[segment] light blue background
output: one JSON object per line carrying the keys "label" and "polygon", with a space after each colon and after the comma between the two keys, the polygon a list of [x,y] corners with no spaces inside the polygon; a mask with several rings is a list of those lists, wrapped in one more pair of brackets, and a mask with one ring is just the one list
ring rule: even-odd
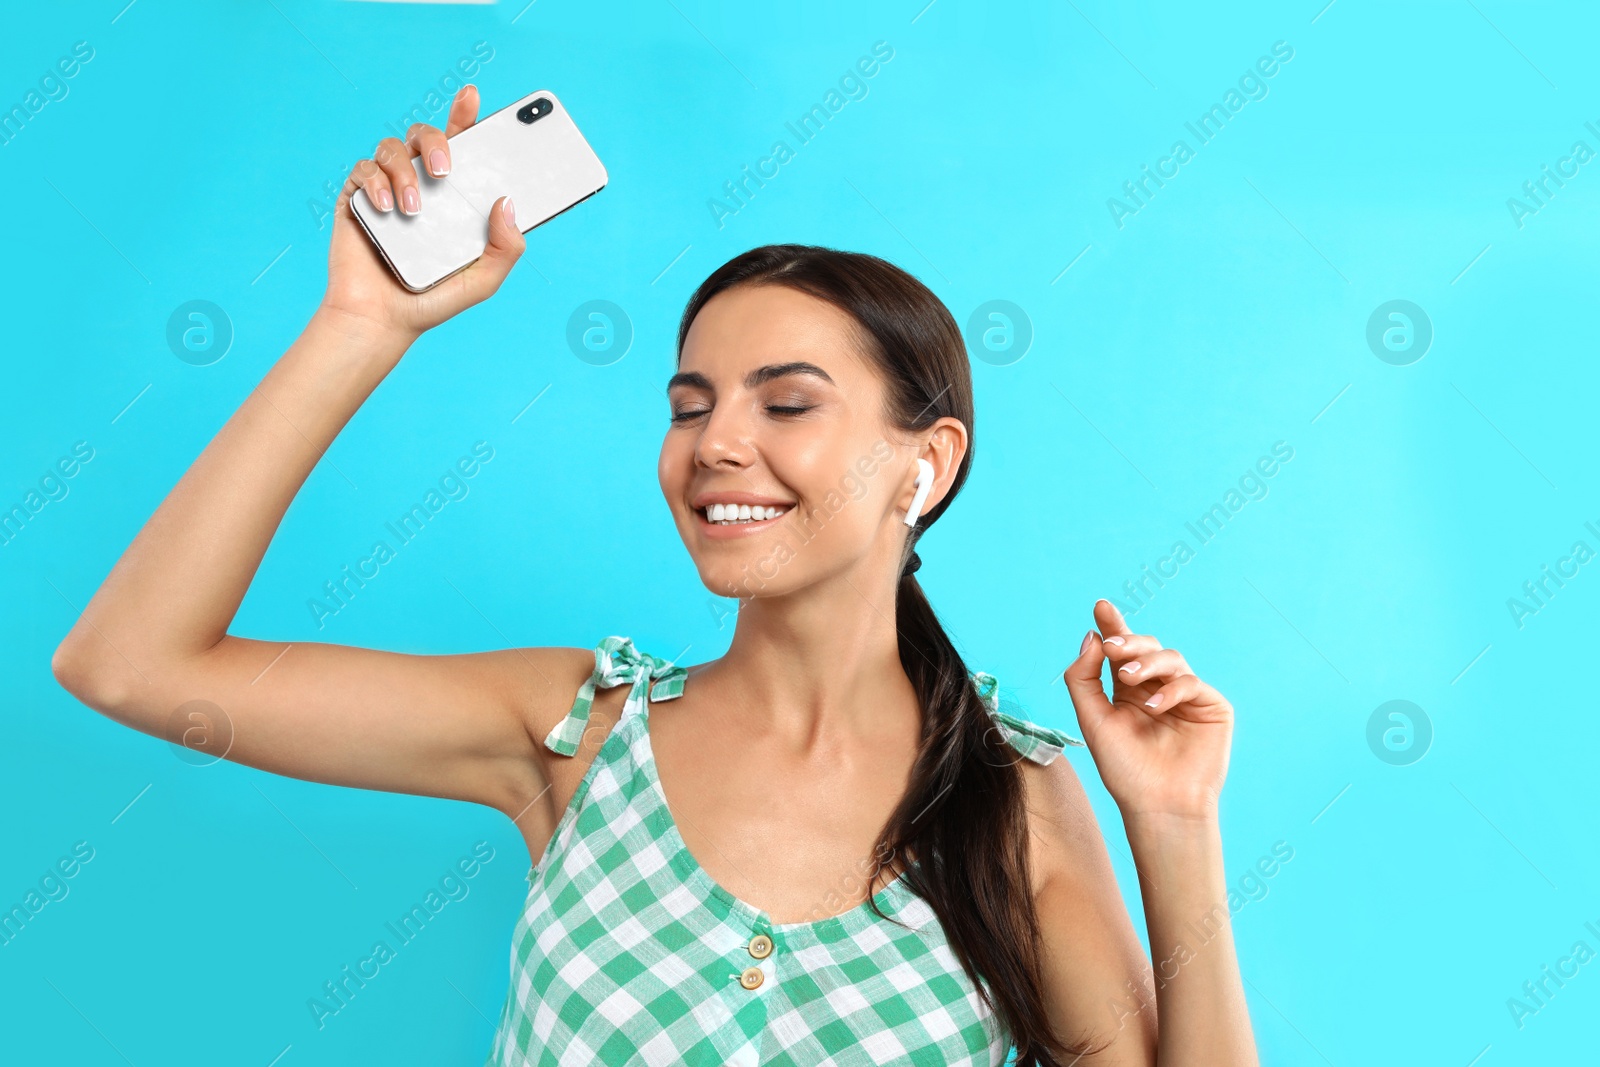
{"label": "light blue background", "polygon": [[[9,108],[80,39],[95,55],[0,153],[7,353],[0,504],[9,509],[80,439],[95,457],[0,553],[6,675],[0,904],[9,907],[79,840],[96,856],[0,955],[6,1061],[85,1064],[479,1063],[487,1053],[528,856],[504,816],[464,804],[327,787],[224,764],[203,768],[77,704],[50,677],[49,654],[145,519],[307,321],[324,283],[327,234],[311,204],[481,40],[494,50],[474,79],[491,109],[540,87],[558,91],[611,172],[601,195],[530,235],[527,256],[498,297],[423,338],[336,441],[291,508],[232,629],[239,635],[437,653],[529,644],[591,645],[612,632],[689,663],[719,656],[733,629],[683,553],[654,479],[676,319],[691,289],[728,256],[769,240],[820,243],[885,255],[927,281],[962,323],[985,300],[1012,300],[1032,320],[1032,349],[1008,366],[975,360],[977,467],[964,495],[921,546],[923,584],[968,656],[1040,722],[1076,729],[1059,676],[1091,622],[1090,609],[1186,538],[1196,554],[1134,617],[1233,701],[1239,720],[1223,815],[1233,884],[1280,840],[1295,852],[1233,920],[1263,1059],[1272,1064],[1541,1064],[1594,1058],[1600,962],[1591,962],[1519,1029],[1506,1002],[1600,923],[1593,653],[1600,564],[1590,563],[1519,627],[1506,603],[1600,524],[1592,429],[1600,163],[1591,163],[1519,228],[1506,202],[1600,124],[1591,5],[1484,1],[1189,4],[906,2],[452,5],[108,0],[10,11],[0,46],[0,105]],[[320,631],[305,603],[480,439],[496,451],[460,499]],[[496,859],[320,1032],[306,1004],[481,839]],[[707,204],[879,41],[895,56],[765,188],[719,227]],[[593,298],[625,307],[636,334],[627,356],[603,368],[577,359],[564,340],[568,314]],[[225,308],[236,337],[219,363],[192,367],[167,348],[167,316],[194,298]],[[1392,298],[1425,308],[1435,339],[1420,362],[1391,366],[1366,346],[1368,315]],[[1367,746],[1368,716],[1396,698],[1424,708],[1435,736],[1421,761],[1393,767]],[[1295,53],[1209,145],[1184,130],[1279,40]],[[1281,440],[1295,453],[1205,546],[1185,530]],[[1106,202],[1181,137],[1196,156],[1119,230]],[[1136,922],[1143,927],[1126,841],[1087,753],[1075,749]]]}

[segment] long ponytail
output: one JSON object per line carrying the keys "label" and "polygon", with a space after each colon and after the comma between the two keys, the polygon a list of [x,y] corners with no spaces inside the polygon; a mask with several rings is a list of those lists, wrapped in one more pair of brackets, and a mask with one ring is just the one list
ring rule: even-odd
{"label": "long ponytail", "polygon": [[970,369],[961,333],[945,305],[915,277],[878,257],[814,246],[786,244],[757,247],[727,262],[704,281],[686,306],[677,335],[680,355],[695,315],[716,294],[738,284],[782,284],[827,301],[854,316],[866,346],[887,382],[889,418],[903,430],[915,433],[947,415],[963,422],[970,441],[947,495],[919,521],[908,540],[895,604],[900,658],[923,708],[923,733],[908,792],[883,829],[874,853],[880,870],[900,854],[915,859],[904,873],[910,888],[934,909],[954,953],[990,1010],[1002,1018],[1017,1050],[1017,1067],[1064,1067],[1090,1049],[1058,1038],[1051,1028],[1044,1001],[1038,925],[1029,872],[1029,839],[1023,780],[1015,754],[994,727],[965,664],[916,580],[915,540],[947,509],[968,476],[973,455],[974,415]]}

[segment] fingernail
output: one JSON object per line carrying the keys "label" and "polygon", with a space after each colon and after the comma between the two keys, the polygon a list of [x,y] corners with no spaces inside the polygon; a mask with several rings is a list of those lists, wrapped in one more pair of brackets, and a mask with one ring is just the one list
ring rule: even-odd
{"label": "fingernail", "polygon": [[376,201],[379,211],[388,212],[393,209],[393,201],[391,193],[388,189],[380,189],[377,194]]}
{"label": "fingernail", "polygon": [[408,214],[417,214],[420,208],[419,194],[415,188],[407,187],[402,191],[401,198],[404,212]]}
{"label": "fingernail", "polygon": [[514,226],[516,225],[513,200],[509,196],[505,199],[503,209],[507,222]]}
{"label": "fingernail", "polygon": [[1119,669],[1121,673],[1125,673],[1130,674],[1137,671],[1142,665],[1136,660],[1125,665]]}
{"label": "fingernail", "polygon": [[1114,636],[1105,639],[1105,643],[1110,645],[1121,646],[1125,644],[1125,640],[1119,636]]}
{"label": "fingernail", "polygon": [[1087,651],[1091,644],[1093,635],[1093,630],[1087,632],[1080,647],[1080,656]]}
{"label": "fingernail", "polygon": [[430,154],[430,170],[434,176],[443,176],[449,173],[449,162],[442,149],[434,149]]}
{"label": "fingernail", "polygon": [[1164,694],[1158,693],[1149,700],[1145,702],[1145,706],[1152,708],[1156,708],[1160,706],[1164,700]]}

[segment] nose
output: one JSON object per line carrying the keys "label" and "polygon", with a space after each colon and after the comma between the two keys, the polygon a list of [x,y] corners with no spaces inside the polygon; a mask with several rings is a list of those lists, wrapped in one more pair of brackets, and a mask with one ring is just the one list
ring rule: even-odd
{"label": "nose", "polygon": [[732,405],[722,405],[712,410],[697,441],[695,451],[696,462],[702,466],[713,469],[746,468],[753,462],[755,451],[749,425]]}

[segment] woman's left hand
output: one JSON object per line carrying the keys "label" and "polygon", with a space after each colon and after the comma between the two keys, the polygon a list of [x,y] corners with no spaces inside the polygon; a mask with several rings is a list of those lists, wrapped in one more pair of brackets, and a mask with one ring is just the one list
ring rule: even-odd
{"label": "woman's left hand", "polygon": [[[1233,722],[1233,706],[1214,688],[1198,679],[1178,651],[1164,648],[1153,636],[1132,633],[1117,608],[1103,599],[1092,610],[1100,632],[1090,631],[1078,657],[1063,673],[1084,738],[1105,785],[1126,818],[1138,816],[1216,817],[1218,801],[1227,770]],[[1105,658],[1113,664],[1112,698],[1107,700],[1100,676]]]}

